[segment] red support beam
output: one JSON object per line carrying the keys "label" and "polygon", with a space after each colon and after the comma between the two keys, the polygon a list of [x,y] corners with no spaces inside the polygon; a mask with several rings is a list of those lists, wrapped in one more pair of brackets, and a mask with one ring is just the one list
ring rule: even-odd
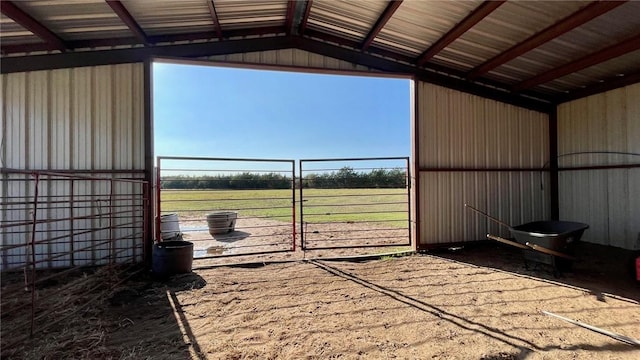
{"label": "red support beam", "polygon": [[286,16],[285,21],[286,30],[286,34],[289,35],[293,33],[293,28],[295,11],[296,7],[296,1],[294,0],[289,0],[287,6]]}
{"label": "red support beam", "polygon": [[63,51],[67,50],[69,48],[63,40],[50,30],[28,14],[18,7],[11,1],[0,1],[0,11],[6,16],[10,18],[18,24],[28,30],[48,44],[48,49],[46,50],[57,49]]}
{"label": "red support beam", "polygon": [[306,30],[307,23],[310,13],[311,8],[313,3],[313,0],[309,0],[307,1],[306,2],[306,6],[305,11],[301,20],[299,30],[299,35],[303,35],[305,30]]}
{"label": "red support beam", "polygon": [[[126,38],[110,38],[102,39],[80,40],[72,41],[68,42],[69,48],[73,49],[118,46],[128,45],[132,46],[140,44],[137,38],[131,37]],[[149,36],[148,40],[153,44],[160,43],[168,43],[180,41],[208,40],[213,37],[211,32],[200,32],[198,33],[191,33]],[[245,29],[228,30],[223,32],[223,38],[262,35],[273,35],[284,34],[285,30],[283,26],[274,26],[272,27],[265,27]],[[35,44],[0,45],[1,51],[6,54],[42,51],[50,50],[49,44],[37,43]]]}
{"label": "red support beam", "polygon": [[116,14],[127,26],[134,34],[137,39],[142,43],[146,45],[150,43],[147,36],[143,30],[133,17],[124,6],[121,1],[115,0],[106,0],[106,2],[112,9]]}
{"label": "red support beam", "polygon": [[582,25],[593,19],[610,11],[619,6],[624,4],[626,0],[622,1],[596,1],[530,37],[523,41],[475,68],[469,73],[468,78],[472,80],[477,78],[500,66],[553,39]]}
{"label": "red support beam", "polygon": [[640,70],[634,73],[626,74],[623,76],[616,76],[607,80],[593,84],[584,88],[572,91],[565,95],[560,97],[557,102],[558,104],[578,99],[600,93],[613,90],[619,88],[638,83],[640,83]]}
{"label": "red support beam", "polygon": [[417,66],[421,66],[458,38],[475,25],[503,4],[507,0],[495,1],[488,0],[484,2],[441,38],[437,41],[428,49],[420,55],[416,61]]}
{"label": "red support beam", "polygon": [[516,92],[528,89],[549,82],[567,75],[598,64],[623,55],[636,50],[640,50],[640,33],[619,43],[596,52],[571,62],[538,75],[513,86],[512,91]]}
{"label": "red support beam", "polygon": [[390,0],[386,8],[381,15],[363,42],[361,48],[364,52],[372,43],[382,29],[401,5],[403,0]]}
{"label": "red support beam", "polygon": [[[321,32],[309,28],[306,34],[309,37],[319,39],[327,42],[334,43],[352,48],[357,49],[359,45],[356,41]],[[413,63],[414,58],[387,50],[380,47],[370,46],[368,53],[375,54],[401,62],[410,64]],[[465,73],[461,71],[452,69],[441,65],[431,63],[426,65],[426,69],[440,73],[446,74],[454,78],[461,79],[465,78]],[[508,85],[492,80],[486,79],[482,79],[476,83],[492,88],[499,88],[508,91]],[[533,91],[530,91],[519,94],[550,102],[553,100],[548,95]]]}
{"label": "red support beam", "polygon": [[215,8],[215,5],[213,0],[208,0],[207,2],[208,6],[215,30],[216,33],[219,40],[223,40],[223,37],[221,25],[218,18],[217,12]]}

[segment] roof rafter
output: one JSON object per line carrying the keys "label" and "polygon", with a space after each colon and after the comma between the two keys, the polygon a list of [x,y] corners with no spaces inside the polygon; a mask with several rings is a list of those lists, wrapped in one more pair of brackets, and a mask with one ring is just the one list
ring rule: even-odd
{"label": "roof rafter", "polygon": [[390,0],[387,6],[376,22],[375,24],[366,37],[361,46],[361,50],[365,50],[369,47],[385,25],[391,18],[395,12],[400,6],[404,0]]}
{"label": "roof rafter", "polygon": [[630,85],[640,82],[640,71],[630,74],[626,74],[623,76],[617,76],[613,78],[584,87],[584,88],[572,91],[565,95],[560,97],[557,101],[558,104],[570,101],[611,90]]}
{"label": "roof rafter", "polygon": [[590,4],[576,12],[546,28],[507,50],[501,53],[470,71],[468,77],[470,79],[474,79],[487,73],[495,68],[500,66],[553,39],[580,26],[593,19],[610,11],[626,2],[626,0],[622,1],[597,1]]}
{"label": "roof rafter", "polygon": [[149,39],[144,31],[129,12],[122,3],[121,1],[117,0],[105,0],[106,2],[112,9],[116,14],[127,26],[134,34],[137,39],[142,43],[146,45],[150,43]]}
{"label": "roof rafter", "polygon": [[219,40],[223,40],[223,37],[221,25],[218,18],[217,12],[215,7],[214,0],[208,0],[207,2],[209,10],[217,36]]}
{"label": "roof rafter", "polygon": [[302,21],[306,14],[308,7],[307,1],[297,0],[291,0],[288,2],[285,22],[286,32],[287,35],[298,35],[300,30],[300,25]]}
{"label": "roof rafter", "polygon": [[[133,37],[125,38],[113,38],[69,41],[68,43],[70,47],[75,49],[130,45],[140,45],[138,39]],[[180,41],[207,40],[212,38],[212,34],[209,30],[208,32],[189,33],[165,35],[157,35],[149,37],[149,41],[153,44],[160,43],[168,43]],[[271,35],[284,34],[285,30],[283,26],[267,27],[244,29],[227,30],[223,32],[223,37],[229,38],[234,37],[261,35]],[[50,50],[46,44],[37,43],[33,44],[0,45],[2,52],[8,54]]]}
{"label": "roof rafter", "polygon": [[640,33],[621,42],[598,51],[553,69],[547,71],[543,73],[521,82],[512,87],[512,91],[520,91],[531,88],[538,85],[544,84],[564,76],[598,64],[623,55],[632,51],[640,49]]}
{"label": "roof rafter", "polygon": [[298,31],[300,35],[303,35],[305,30],[306,30],[307,23],[310,13],[311,8],[313,3],[313,0],[308,0],[307,2],[306,0],[306,5],[304,13],[300,23],[299,30],[300,31]]}
{"label": "roof rafter", "polygon": [[18,24],[25,28],[44,41],[49,45],[49,49],[54,48],[63,51],[69,49],[68,44],[58,36],[27,13],[22,10],[11,1],[0,1],[0,11],[6,16],[10,18]]}
{"label": "roof rafter", "polygon": [[300,40],[300,37],[288,36],[280,36],[276,37],[244,39],[238,40],[230,40],[218,42],[202,42],[185,44],[139,47],[123,49],[73,52],[26,56],[13,56],[3,58],[0,70],[2,74],[19,72],[104,65],[143,62],[155,57],[199,57],[258,51],[264,51],[295,48]]}
{"label": "roof rafter", "polygon": [[286,29],[287,35],[289,35],[293,33],[294,16],[295,15],[296,3],[298,1],[293,0],[289,0],[287,4],[287,8],[285,22]]}
{"label": "roof rafter", "polygon": [[507,1],[505,0],[494,1],[489,0],[485,1],[454,27],[419,56],[416,61],[417,66],[421,66],[462,35],[480,21],[490,14],[505,2]]}
{"label": "roof rafter", "polygon": [[[508,86],[495,80],[485,79],[473,82],[466,80],[465,73],[459,70],[452,69],[438,64],[430,63],[425,66],[425,69],[435,73],[446,74],[447,77],[460,84],[464,81],[471,86],[483,87],[486,89],[501,89],[499,91],[505,94],[509,94]],[[307,35],[320,40],[345,46],[355,49],[359,49],[359,45],[356,41],[338,37],[334,35],[310,29]],[[371,46],[368,52],[372,54],[379,55],[402,63],[413,64],[413,59],[412,57],[392,52],[382,48]],[[548,102],[553,102],[549,95],[540,93],[535,91],[528,91],[518,94],[533,99],[539,99]]]}
{"label": "roof rafter", "polygon": [[541,112],[548,112],[553,106],[552,104],[538,100],[531,99],[517,94],[513,94],[477,84],[469,82],[461,78],[455,78],[423,69],[415,67],[415,65],[405,64],[362,52],[356,49],[348,49],[344,47],[306,38],[302,38],[297,47],[303,50],[331,57],[345,61],[359,64],[380,70],[395,73],[415,76],[419,80],[469,93]]}

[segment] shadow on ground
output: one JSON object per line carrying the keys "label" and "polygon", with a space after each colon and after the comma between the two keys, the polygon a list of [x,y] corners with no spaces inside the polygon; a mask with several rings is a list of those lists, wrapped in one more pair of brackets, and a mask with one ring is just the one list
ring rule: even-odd
{"label": "shadow on ground", "polygon": [[[105,310],[105,317],[107,322],[114,325],[109,330],[105,344],[106,348],[121,349],[120,359],[155,358],[163,358],[167,359],[186,358],[200,359],[200,347],[186,319],[182,306],[176,297],[177,293],[199,289],[206,285],[206,281],[195,273],[175,275],[167,278],[157,278],[150,274],[146,274],[129,282],[120,290],[113,293]],[[154,353],[147,353],[150,349]]]}
{"label": "shadow on ground", "polygon": [[429,254],[474,265],[487,267],[556,282],[589,290],[600,300],[604,301],[607,294],[618,296],[640,302],[640,283],[635,280],[635,275],[632,269],[637,252],[616,248],[582,242],[576,244],[574,255],[576,259],[572,264],[570,268],[558,276],[554,276],[553,270],[549,265],[541,264],[531,264],[525,266],[524,256],[521,250],[514,247],[492,242],[483,242],[455,248],[431,250]]}

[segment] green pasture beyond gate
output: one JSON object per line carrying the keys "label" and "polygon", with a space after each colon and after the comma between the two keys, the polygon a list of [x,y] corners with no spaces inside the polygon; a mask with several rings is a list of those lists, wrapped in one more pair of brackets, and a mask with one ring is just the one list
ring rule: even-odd
{"label": "green pasture beyond gate", "polygon": [[[319,222],[378,221],[394,227],[402,228],[407,226],[408,216],[408,205],[401,200],[406,198],[406,188],[378,188],[376,189],[304,189],[305,210],[304,215],[305,222],[314,223]],[[240,217],[264,217],[282,221],[291,221],[292,189],[272,190],[169,190],[163,189],[161,193],[162,213],[173,212],[178,213],[182,217],[196,216],[209,211],[227,210],[238,211]],[[296,189],[296,213],[300,215],[300,200]]]}

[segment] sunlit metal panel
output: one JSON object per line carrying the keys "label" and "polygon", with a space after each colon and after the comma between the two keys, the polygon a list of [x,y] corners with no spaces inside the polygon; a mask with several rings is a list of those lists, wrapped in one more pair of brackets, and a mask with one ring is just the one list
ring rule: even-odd
{"label": "sunlit metal panel", "polygon": [[[514,226],[531,221],[548,219],[550,212],[549,178],[547,172],[535,171],[518,171],[519,168],[543,168],[549,156],[547,115],[437,86],[419,82],[417,86],[419,141],[419,166],[423,169],[441,169],[441,171],[422,171],[420,175],[420,240],[422,245],[429,245],[480,240],[484,239],[488,232],[498,235],[509,236],[508,230],[463,208],[467,202]],[[513,169],[513,171],[471,171],[484,168]],[[447,168],[466,169],[470,171],[446,171]]]}

